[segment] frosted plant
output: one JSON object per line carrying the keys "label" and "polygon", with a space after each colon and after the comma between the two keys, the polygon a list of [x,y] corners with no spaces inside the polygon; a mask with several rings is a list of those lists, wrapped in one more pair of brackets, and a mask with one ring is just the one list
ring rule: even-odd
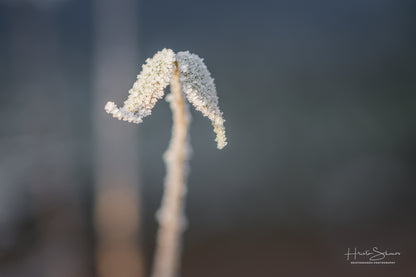
{"label": "frosted plant", "polygon": [[190,103],[205,116],[210,119],[214,127],[214,131],[217,135],[216,139],[218,148],[221,149],[227,144],[225,135],[224,120],[218,106],[218,99],[214,82],[207,68],[200,57],[187,51],[175,54],[171,49],[164,49],[154,55],[154,57],[146,60],[146,64],[143,65],[142,70],[129,93],[128,99],[124,103],[124,107],[120,108],[113,102],[108,102],[105,107],[105,110],[116,118],[133,123],[141,123],[144,117],[148,116],[158,100],[164,96],[164,90],[172,79],[174,73],[174,69],[178,68],[181,88]]}
{"label": "frosted plant", "polygon": [[111,101],[106,104],[105,110],[116,118],[137,124],[142,122],[144,117],[148,116],[158,100],[164,96],[164,90],[170,82],[171,93],[165,97],[170,104],[173,115],[172,137],[168,148],[164,155],[167,172],[165,183],[165,190],[161,207],[157,214],[160,227],[158,233],[153,270],[153,277],[175,277],[179,270],[179,266],[181,243],[181,233],[183,232],[185,219],[183,212],[183,201],[186,191],[185,185],[190,151],[188,129],[190,118],[187,103],[184,99],[184,95],[192,105],[206,117],[211,120],[216,136],[217,147],[221,149],[227,144],[223,117],[218,105],[218,99],[214,82],[202,59],[188,51],[175,54],[171,49],[164,49],[157,53],[143,65],[142,70],[132,88],[127,99],[121,108]]}
{"label": "frosted plant", "polygon": [[137,123],[141,123],[143,118],[151,114],[151,112],[157,101],[164,96],[164,90],[167,86],[172,78],[175,65],[175,55],[172,50],[164,49],[156,53],[152,59],[147,59],[145,64],[143,65],[141,73],[137,76],[137,80],[130,91],[128,99],[124,103],[124,108],[119,108],[112,102],[108,102],[105,107],[105,110],[116,118],[130,122]]}
{"label": "frosted plant", "polygon": [[227,144],[225,135],[224,120],[218,106],[218,99],[214,82],[209,72],[202,59],[197,56],[197,55],[187,52],[179,52],[176,57],[178,65],[179,75],[181,86],[188,100],[195,108],[197,110],[210,119],[214,127],[214,131],[217,135],[216,139],[218,148],[221,149]]}

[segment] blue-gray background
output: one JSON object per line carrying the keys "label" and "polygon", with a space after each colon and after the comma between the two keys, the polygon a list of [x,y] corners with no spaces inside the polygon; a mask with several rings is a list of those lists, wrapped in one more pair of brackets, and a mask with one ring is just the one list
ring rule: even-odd
{"label": "blue-gray background", "polygon": [[[193,150],[186,211],[190,224],[184,239],[183,276],[347,276],[354,274],[385,276],[416,276],[416,267],[410,263],[416,258],[415,182],[416,178],[416,3],[412,1],[178,1],[140,1],[134,13],[137,17],[138,33],[132,35],[139,45],[136,56],[137,72],[131,72],[129,84],[123,84],[125,95],[145,59],[164,47],[177,51],[188,50],[203,57],[215,80],[226,123],[229,145],[222,151],[217,152],[210,122],[194,110],[191,132]],[[1,276],[42,276],[40,268],[54,262],[52,258],[42,264],[30,260],[36,256],[43,230],[39,230],[38,219],[59,218],[77,211],[78,217],[69,222],[77,225],[76,232],[61,231],[59,236],[80,237],[74,241],[83,245],[83,265],[90,276],[94,276],[94,234],[92,230],[93,174],[93,124],[91,108],[93,104],[94,5],[91,1],[73,0],[0,0],[0,7],[0,268]],[[165,169],[161,157],[167,146],[170,134],[170,111],[165,101],[159,101],[152,115],[137,130],[142,212],[142,235],[147,271],[150,264],[156,226],[153,214],[159,206]],[[355,267],[347,264],[343,255],[348,247],[370,248],[374,246],[402,253],[397,264],[389,266]],[[44,204],[34,201],[33,194],[44,194],[53,199]],[[33,183],[42,185],[34,189]]]}

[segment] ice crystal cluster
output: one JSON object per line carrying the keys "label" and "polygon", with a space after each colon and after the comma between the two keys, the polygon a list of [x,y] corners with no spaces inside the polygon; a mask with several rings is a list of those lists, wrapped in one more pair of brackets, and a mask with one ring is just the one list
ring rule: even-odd
{"label": "ice crystal cluster", "polygon": [[164,94],[164,90],[169,83],[172,77],[176,59],[173,50],[164,49],[156,53],[154,57],[146,60],[146,62],[142,67],[141,73],[137,76],[137,80],[130,89],[128,98],[124,103],[124,107],[120,108],[113,102],[108,102],[105,107],[105,110],[116,118],[126,121],[136,123],[141,123],[144,117],[148,116],[158,100],[162,98]]}
{"label": "ice crystal cluster", "polygon": [[218,99],[215,86],[214,81],[202,59],[198,56],[187,51],[175,53],[169,49],[164,49],[155,54],[153,58],[149,58],[143,66],[141,73],[137,76],[137,80],[129,91],[129,95],[122,108],[120,108],[113,102],[108,102],[105,107],[105,110],[116,118],[133,123],[141,123],[144,117],[148,116],[158,100],[164,96],[164,90],[168,85],[174,73],[175,66],[177,67],[182,91],[190,103],[205,116],[211,120],[216,136],[217,147],[221,149],[227,144],[224,125],[224,120],[218,105]]}

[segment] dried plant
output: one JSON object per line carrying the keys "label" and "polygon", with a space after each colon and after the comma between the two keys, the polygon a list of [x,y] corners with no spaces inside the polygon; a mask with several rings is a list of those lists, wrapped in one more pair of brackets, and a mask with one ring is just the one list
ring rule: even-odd
{"label": "dried plant", "polygon": [[217,147],[221,149],[227,144],[222,113],[218,106],[218,99],[214,82],[202,59],[188,51],[175,54],[171,49],[164,49],[157,53],[143,65],[142,70],[129,93],[128,99],[124,102],[124,106],[120,108],[112,102],[106,103],[105,110],[116,118],[137,124],[142,122],[144,117],[148,116],[158,100],[164,96],[164,90],[170,82],[171,93],[165,97],[170,104],[173,115],[173,125],[171,141],[167,150],[164,155],[167,171],[165,182],[165,190],[161,207],[157,214],[160,226],[159,228],[153,270],[153,277],[174,277],[178,274],[181,248],[181,235],[184,229],[185,217],[183,211],[183,201],[186,191],[185,183],[188,171],[188,164],[190,152],[188,129],[190,118],[188,107],[185,97],[196,109],[211,120],[216,136]]}

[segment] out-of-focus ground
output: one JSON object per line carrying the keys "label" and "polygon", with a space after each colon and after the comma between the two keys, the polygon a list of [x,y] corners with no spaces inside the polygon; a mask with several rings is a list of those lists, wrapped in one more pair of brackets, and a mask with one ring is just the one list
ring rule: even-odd
{"label": "out-of-focus ground", "polygon": [[[229,145],[222,151],[217,151],[210,121],[192,110],[191,138],[193,149],[186,207],[189,223],[184,239],[182,276],[415,276],[416,242],[416,130],[414,121],[416,117],[416,5],[414,1],[165,1],[0,0],[0,205],[0,276],[12,277],[29,276],[104,276],[97,268],[99,262],[114,269],[135,267],[147,277],[150,268],[157,225],[154,216],[160,202],[165,171],[162,158],[170,137],[171,113],[165,101],[158,102],[151,116],[138,126],[116,121],[103,110],[106,99],[122,103],[146,58],[165,47],[178,51],[188,50],[203,57],[215,80],[226,123]],[[374,247],[400,253],[395,265],[350,265],[344,255],[348,248],[370,249]],[[111,188],[127,189],[130,203],[112,195],[101,198],[104,178]],[[97,199],[104,199],[104,219],[109,225],[97,223]],[[97,258],[100,249],[113,249],[100,262]],[[138,231],[130,225],[138,216],[141,222]]]}

